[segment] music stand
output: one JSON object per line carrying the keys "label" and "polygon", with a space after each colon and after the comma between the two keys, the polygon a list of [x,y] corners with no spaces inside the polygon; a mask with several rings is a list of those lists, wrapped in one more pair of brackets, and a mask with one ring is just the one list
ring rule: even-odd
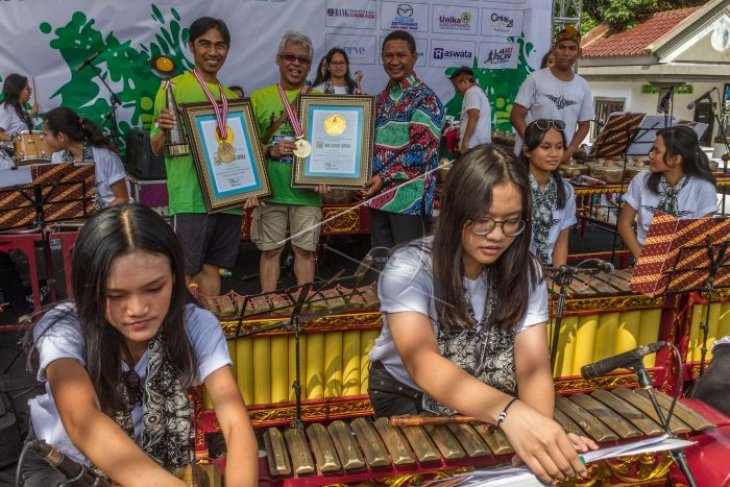
{"label": "music stand", "polygon": [[599,133],[594,143],[591,147],[588,157],[595,159],[599,157],[610,157],[623,155],[630,144],[635,133],[639,130],[640,124],[645,115],[644,113],[619,112],[615,112],[610,114],[605,124]]}
{"label": "music stand", "polygon": [[680,220],[669,214],[657,212],[652,221],[631,281],[631,289],[640,293],[654,295],[662,293],[666,295],[695,291],[706,296],[707,302],[704,317],[700,327],[703,333],[701,349],[700,376],[703,375],[707,349],[706,343],[709,332],[709,316],[712,299],[717,288],[730,287],[730,218],[718,218],[710,217]]}
{"label": "music stand", "polygon": [[0,189],[0,231],[30,226],[38,229],[42,238],[47,277],[52,299],[56,299],[55,281],[53,274],[52,257],[47,229],[48,225],[55,222],[88,218],[94,211],[94,202],[95,193],[94,180],[95,170],[93,164],[57,163],[59,164],[42,164],[30,166],[32,182],[25,185]]}

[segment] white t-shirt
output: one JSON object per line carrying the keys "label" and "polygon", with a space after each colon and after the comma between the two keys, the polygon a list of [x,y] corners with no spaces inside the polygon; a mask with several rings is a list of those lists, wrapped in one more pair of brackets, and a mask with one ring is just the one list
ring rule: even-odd
{"label": "white t-shirt", "polygon": [[[103,147],[94,146],[92,149],[94,159],[95,171],[95,187],[97,195],[104,203],[104,206],[108,206],[115,197],[110,186],[124,179],[127,189],[127,193],[131,196],[130,186],[121,160],[117,154]],[[59,163],[63,161],[64,150],[52,154],[51,163]]]}
{"label": "white t-shirt", "polygon": [[[637,211],[637,239],[640,245],[643,245],[656,208],[661,200],[663,193],[655,194],[646,186],[651,172],[645,169],[635,176],[631,181],[627,192],[624,196],[624,202]],[[677,203],[679,211],[678,218],[683,219],[699,218],[717,212],[717,192],[715,186],[708,181],[693,177],[690,177],[686,184],[678,194]]]}
{"label": "white t-shirt", "polygon": [[[14,107],[3,102],[0,106],[0,129],[1,129],[11,136],[16,135],[23,131],[27,131],[28,127],[21,117],[19,117]],[[15,166],[13,159],[4,151],[0,149],[0,169],[9,169]]]}
{"label": "white t-shirt", "polygon": [[[565,190],[565,205],[562,209],[556,208],[553,209],[553,218],[549,233],[548,246],[548,257],[550,261],[544,264],[551,265],[554,248],[561,231],[568,229],[577,223],[576,210],[577,212],[574,189],[571,184],[563,178],[562,183]],[[532,241],[530,245],[530,249],[534,254],[535,250],[534,244]]]}
{"label": "white t-shirt", "polygon": [[[563,121],[566,125],[564,130],[567,143],[570,144],[576,131],[578,122],[591,120],[595,118],[592,96],[590,87],[586,80],[576,73],[570,81],[560,80],[553,75],[549,68],[544,68],[530,74],[520,88],[514,102],[527,108],[528,112],[525,120],[527,124],[538,119],[554,119]],[[520,155],[523,141],[518,136],[515,146],[515,154]]]}
{"label": "white t-shirt", "polygon": [[[36,340],[39,354],[39,367],[37,379],[45,384],[46,393],[35,397],[29,401],[32,425],[36,438],[44,440],[65,455],[80,463],[89,464],[85,456],[73,445],[64,428],[60,418],[45,374],[47,366],[53,361],[64,358],[72,358],[85,365],[85,347],[78,321],[69,316],[64,316],[65,312],[73,312],[73,305],[66,303],[59,306],[47,314],[36,327],[33,333]],[[201,384],[213,372],[231,363],[224,334],[218,320],[213,314],[189,303],[185,309],[185,327],[197,359],[198,369],[194,380],[194,384]],[[139,404],[131,412],[134,428],[135,441],[141,446],[143,429],[143,407]],[[141,378],[145,379],[148,360],[147,351],[133,368]],[[129,370],[127,366],[122,362],[123,371]],[[38,338],[45,329],[49,329],[40,339]],[[54,323],[58,317],[63,317],[58,321]]]}
{"label": "white t-shirt", "polygon": [[[341,86],[333,85],[334,93],[334,94],[339,95],[347,95],[348,93],[347,94],[348,87],[346,86]],[[313,89],[318,91],[322,93],[325,93],[325,82],[314,87]]]}
{"label": "white t-shirt", "polygon": [[[417,312],[429,318],[434,326],[434,333],[437,333],[431,250],[433,238],[429,237],[422,240],[416,241],[396,251],[390,258],[378,281],[378,296],[383,317],[383,327],[369,355],[370,361],[380,361],[396,380],[415,389],[420,390],[407,373],[390,333],[386,314],[400,312]],[[534,325],[547,322],[549,318],[546,282],[542,281],[530,292],[526,314],[514,330],[518,333]],[[488,281],[483,277],[476,280],[463,279],[465,288],[469,290],[475,316],[483,316]],[[425,246],[428,250],[418,247]]]}
{"label": "white t-shirt", "polygon": [[476,83],[465,92],[460,117],[460,129],[459,140],[462,141],[465,133],[468,119],[468,111],[474,109],[479,110],[479,116],[476,128],[469,141],[468,148],[470,149],[480,144],[491,143],[492,139],[491,116],[491,107],[484,91]]}

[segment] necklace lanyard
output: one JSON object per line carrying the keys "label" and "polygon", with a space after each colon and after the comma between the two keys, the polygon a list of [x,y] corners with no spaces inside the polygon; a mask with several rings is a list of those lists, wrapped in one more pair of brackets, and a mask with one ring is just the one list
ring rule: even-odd
{"label": "necklace lanyard", "polygon": [[[295,134],[295,138],[299,139],[303,137],[303,132],[301,124],[298,118],[294,112],[283,88],[280,83],[276,85],[280,97],[287,113],[290,123]],[[304,86],[299,94],[306,94],[308,86]]]}
{"label": "necklace lanyard", "polygon": [[219,80],[217,81],[222,105],[222,111],[204,80],[202,78],[194,69],[192,73],[195,77],[212,105],[214,110],[217,122],[217,134],[221,140],[226,140],[228,136],[227,131],[228,100],[225,96],[223,87]]}

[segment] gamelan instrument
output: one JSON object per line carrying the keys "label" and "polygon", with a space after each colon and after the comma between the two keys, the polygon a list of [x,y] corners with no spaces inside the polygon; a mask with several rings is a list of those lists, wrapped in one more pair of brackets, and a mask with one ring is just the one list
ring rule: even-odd
{"label": "gamelan instrument", "polygon": [[[469,422],[463,417],[416,416],[408,418],[358,418],[351,421],[335,420],[328,424],[314,423],[302,428],[268,428],[264,433],[269,481],[280,480],[282,485],[314,485],[318,483],[355,483],[370,479],[385,479],[410,473],[426,474],[440,471],[487,467],[507,463],[514,452],[501,431],[481,423]],[[612,446],[625,440],[659,436],[664,432],[645,391],[618,388],[611,391],[600,390],[566,397],[557,395],[555,418],[568,432],[587,436],[605,446]],[[715,424],[679,401],[669,426],[674,434],[686,435],[714,428]],[[672,401],[669,396],[659,393],[659,401],[666,414]],[[404,421],[421,425],[395,426]]]}
{"label": "gamelan instrument", "polygon": [[48,163],[51,161],[52,151],[50,147],[46,141],[44,132],[38,131],[22,131],[12,139],[14,147],[13,156],[17,166],[22,166],[32,164]]}

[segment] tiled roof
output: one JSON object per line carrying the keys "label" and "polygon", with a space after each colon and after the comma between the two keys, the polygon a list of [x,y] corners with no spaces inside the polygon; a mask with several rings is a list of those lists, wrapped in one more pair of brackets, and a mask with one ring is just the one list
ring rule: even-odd
{"label": "tiled roof", "polygon": [[[583,57],[637,56],[650,54],[649,46],[676,27],[701,7],[699,6],[655,13],[645,20],[632,28],[622,32],[611,31],[603,23],[584,35],[583,50]],[[603,32],[593,32],[599,30]]]}

